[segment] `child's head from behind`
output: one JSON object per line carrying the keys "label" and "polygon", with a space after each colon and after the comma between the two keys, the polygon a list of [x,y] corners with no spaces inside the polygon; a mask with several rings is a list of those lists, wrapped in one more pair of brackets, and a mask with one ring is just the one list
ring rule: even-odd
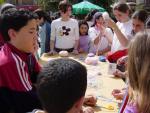
{"label": "child's head from behind", "polygon": [[73,111],[75,112],[79,112],[80,107],[81,108],[86,89],[87,83],[87,72],[85,67],[76,61],[70,59],[60,58],[62,59],[58,59],[50,61],[43,69],[39,75],[37,83],[38,83],[38,87],[37,88],[39,97],[46,112],[49,113],[65,113]]}
{"label": "child's head from behind", "polygon": [[24,52],[33,52],[34,50],[34,44],[36,43],[37,39],[37,33],[36,28],[37,30],[37,26],[35,18],[35,14],[29,11],[25,10],[19,10],[15,11],[9,11],[4,14],[1,16],[1,20],[0,29],[4,39],[7,42],[9,42],[17,48]]}
{"label": "child's head from behind", "polygon": [[89,28],[88,23],[84,20],[80,20],[79,23],[79,33],[81,36],[88,35],[88,30]]}
{"label": "child's head from behind", "polygon": [[98,9],[93,9],[95,10],[92,10],[89,12],[85,18],[86,21],[92,21],[93,17],[96,12],[100,12],[99,11]]}
{"label": "child's head from behind", "polygon": [[141,99],[137,100],[141,102],[138,102],[139,106],[139,113],[148,113],[150,110],[150,101],[147,100],[149,100],[150,90],[150,33],[142,32],[140,32],[136,34],[134,40],[131,42],[129,50],[128,68],[129,78],[129,82],[131,87],[132,87],[134,91],[138,92],[140,98]]}

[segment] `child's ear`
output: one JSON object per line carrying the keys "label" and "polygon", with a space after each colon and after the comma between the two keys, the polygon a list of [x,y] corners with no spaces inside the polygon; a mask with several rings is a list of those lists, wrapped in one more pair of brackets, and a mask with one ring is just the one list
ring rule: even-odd
{"label": "child's ear", "polygon": [[16,31],[12,29],[9,29],[8,32],[8,34],[10,38],[10,40],[14,39],[16,36]]}
{"label": "child's ear", "polygon": [[84,100],[84,96],[82,97],[77,101],[75,102],[74,107],[77,109],[82,109],[82,107]]}
{"label": "child's ear", "polygon": [[83,102],[84,100],[84,96],[82,97],[76,101],[72,107],[69,111],[70,112],[79,113],[82,109]]}

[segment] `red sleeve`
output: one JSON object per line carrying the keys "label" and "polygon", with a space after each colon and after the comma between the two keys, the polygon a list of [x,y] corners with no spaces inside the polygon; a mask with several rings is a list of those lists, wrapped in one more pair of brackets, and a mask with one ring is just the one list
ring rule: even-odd
{"label": "red sleeve", "polygon": [[109,52],[107,56],[108,61],[112,63],[117,62],[118,59],[122,57],[127,55],[128,51],[127,49],[123,49],[125,50],[120,50],[113,53]]}

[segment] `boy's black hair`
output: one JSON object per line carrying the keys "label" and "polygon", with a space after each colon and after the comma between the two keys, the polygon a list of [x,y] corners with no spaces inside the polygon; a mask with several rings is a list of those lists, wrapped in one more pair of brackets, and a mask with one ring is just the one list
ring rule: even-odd
{"label": "boy's black hair", "polygon": [[26,26],[29,21],[33,19],[37,19],[36,18],[35,14],[30,11],[26,10],[17,10],[11,11],[12,10],[8,11],[4,14],[1,16],[0,29],[0,30],[5,41],[10,41],[10,38],[8,34],[8,30],[10,29],[14,29],[15,31],[19,31],[22,27]]}
{"label": "boy's black hair", "polygon": [[42,9],[38,9],[33,12],[36,13],[38,16],[40,20],[42,17],[45,19],[46,15],[46,14]]}
{"label": "boy's black hair", "polygon": [[93,9],[95,10],[92,10],[89,12],[85,18],[86,21],[92,21],[93,17],[96,12],[100,12],[99,11],[98,9]]}
{"label": "boy's black hair", "polygon": [[[89,26],[87,22],[88,21],[83,20],[80,20],[79,22],[79,30],[80,28],[81,25],[86,25],[89,30]],[[86,34],[87,36],[88,34],[88,29]],[[80,30],[79,31],[80,36],[81,35]]]}
{"label": "boy's black hair", "polygon": [[64,13],[66,13],[68,9],[68,7],[71,7],[72,9],[72,5],[69,3],[65,1],[60,1],[59,6],[58,4],[58,9]]}
{"label": "boy's black hair", "polygon": [[43,69],[40,73],[38,77],[37,84],[37,88],[38,94],[43,106],[47,113],[65,113],[72,108],[75,103],[85,95],[85,93],[87,85],[87,71],[85,67],[81,64],[74,60],[66,58],[62,58],[54,60],[53,60],[48,63]]}
{"label": "boy's black hair", "polygon": [[43,16],[44,21],[46,21],[50,23],[51,23],[51,20],[50,15],[43,10],[42,9],[38,9],[33,12],[38,15],[38,18],[36,19],[41,19]]}

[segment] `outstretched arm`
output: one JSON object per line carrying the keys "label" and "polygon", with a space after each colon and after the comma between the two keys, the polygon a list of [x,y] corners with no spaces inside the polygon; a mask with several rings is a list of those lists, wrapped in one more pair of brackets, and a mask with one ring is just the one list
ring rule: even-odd
{"label": "outstretched arm", "polygon": [[112,28],[116,35],[118,39],[122,46],[126,47],[128,45],[129,41],[125,35],[123,34],[114,21],[110,19],[108,22],[108,26]]}

